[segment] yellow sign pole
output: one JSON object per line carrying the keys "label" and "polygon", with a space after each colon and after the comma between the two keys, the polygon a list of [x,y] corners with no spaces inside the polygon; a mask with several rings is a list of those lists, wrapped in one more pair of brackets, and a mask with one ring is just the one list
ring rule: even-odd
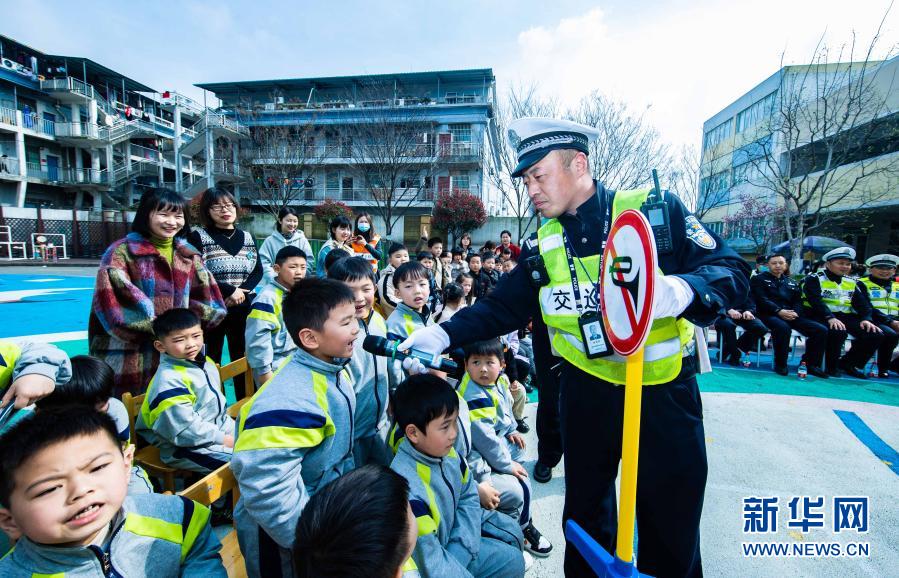
{"label": "yellow sign pole", "polygon": [[624,409],[620,498],[616,555],[621,561],[632,563],[635,525],[635,514],[640,428],[644,350],[643,346],[626,358],[626,375]]}

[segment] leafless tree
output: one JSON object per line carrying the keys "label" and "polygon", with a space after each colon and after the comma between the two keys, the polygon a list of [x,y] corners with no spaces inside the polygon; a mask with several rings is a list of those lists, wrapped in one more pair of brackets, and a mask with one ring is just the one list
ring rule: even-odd
{"label": "leafless tree", "polygon": [[558,109],[557,100],[539,95],[536,83],[525,86],[513,86],[502,103],[496,102],[493,118],[489,119],[488,132],[489,152],[486,156],[486,170],[490,182],[500,193],[503,204],[517,222],[517,242],[521,240],[533,224],[538,220],[525,187],[521,179],[514,179],[510,176],[517,164],[517,151],[509,141],[507,131],[510,122],[514,119],[529,116],[555,117]]}
{"label": "leafless tree", "polygon": [[353,175],[363,186],[358,189],[354,186],[351,199],[346,198],[345,190],[343,200],[373,201],[372,213],[380,216],[385,224],[385,234],[390,236],[399,220],[413,203],[435,200],[440,188],[449,189],[448,179],[438,184],[438,173],[447,167],[450,160],[464,155],[475,157],[480,154],[480,149],[470,143],[439,143],[435,123],[429,115],[426,107],[401,101],[394,84],[373,83],[368,85],[357,85],[356,92],[357,121],[339,134],[341,155],[350,159],[349,167]]}
{"label": "leafless tree", "polygon": [[703,166],[700,161],[700,155],[694,146],[685,145],[681,147],[679,153],[673,158],[668,166],[667,174],[663,172],[661,177],[666,179],[668,189],[679,197],[687,208],[693,212],[696,217],[702,220],[709,211],[728,202],[729,196],[727,189],[719,190],[711,190],[709,178],[709,165]]}
{"label": "leafless tree", "polygon": [[649,122],[643,113],[635,113],[623,102],[614,100],[595,90],[584,98],[566,115],[573,121],[596,127],[600,133],[598,139],[590,145],[590,159],[594,177],[608,187],[614,189],[633,189],[652,183],[651,171],[654,167],[664,174],[670,163],[669,146],[663,143],[658,132]]}
{"label": "leafless tree", "polygon": [[[247,176],[246,183],[252,202],[274,216],[284,207],[296,204],[299,200],[313,200],[314,175],[321,165],[324,157],[324,148],[315,146],[316,129],[312,120],[302,124],[286,125],[261,125],[255,122],[251,123],[250,138],[242,142],[240,156],[241,173]],[[255,113],[243,110],[243,117]]]}
{"label": "leafless tree", "polygon": [[859,49],[855,36],[846,44],[834,49],[819,41],[809,65],[784,67],[770,113],[766,115],[755,135],[761,136],[749,154],[752,168],[751,184],[772,194],[783,207],[784,233],[791,246],[791,266],[795,269],[801,262],[803,238],[825,226],[878,203],[894,193],[899,180],[899,154],[891,153],[899,136],[899,122],[889,104],[890,91],[895,91],[899,75],[899,63],[893,46],[885,60],[877,60],[873,55],[880,50],[882,21],[868,46]]}

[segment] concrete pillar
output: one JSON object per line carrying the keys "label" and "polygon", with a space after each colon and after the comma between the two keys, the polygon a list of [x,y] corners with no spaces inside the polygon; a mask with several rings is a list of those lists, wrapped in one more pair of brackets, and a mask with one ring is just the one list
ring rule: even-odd
{"label": "concrete pillar", "polygon": [[100,149],[90,149],[91,165],[91,182],[96,183],[100,182],[99,174],[100,168]]}
{"label": "concrete pillar", "polygon": [[102,211],[102,205],[103,207],[102,198],[102,194],[99,192],[93,192],[92,197],[93,201],[92,210],[97,212]]}
{"label": "concrete pillar", "polygon": [[[232,169],[235,175],[235,176],[239,176],[239,147],[236,141],[232,143],[231,151],[232,149]],[[240,184],[237,180],[234,185],[234,195],[236,200],[240,203]]]}
{"label": "concrete pillar", "polygon": [[[307,238],[311,238],[313,231],[313,220],[314,216],[313,213],[303,213],[301,216],[303,225],[302,229]],[[314,261],[315,256],[311,256]]]}
{"label": "concrete pillar", "polygon": [[215,161],[214,144],[214,138],[213,131],[208,128],[205,131],[205,142],[206,164],[205,174],[207,181],[207,187],[210,188],[214,187],[213,166]]}
{"label": "concrete pillar", "polygon": [[77,191],[76,194],[75,198],[74,207],[76,210],[80,210],[82,208],[84,192],[82,191]]}
{"label": "concrete pillar", "polygon": [[115,185],[114,170],[114,166],[113,145],[110,144],[105,147],[106,149],[106,170],[107,182],[111,190]]}
{"label": "concrete pillar", "polygon": [[15,139],[16,155],[18,162],[19,175],[23,177],[27,177],[27,162],[25,144],[24,133],[19,130],[15,133]]}
{"label": "concrete pillar", "polygon": [[80,183],[84,181],[84,172],[83,153],[82,149],[76,147],[74,150],[75,154],[75,180]]}
{"label": "concrete pillar", "polygon": [[88,122],[92,125],[98,125],[98,117],[97,102],[94,100],[90,100],[88,107]]}
{"label": "concrete pillar", "polygon": [[126,174],[130,175],[131,171],[131,143],[129,139],[124,142],[124,156],[125,170]]}
{"label": "concrete pillar", "polygon": [[134,203],[134,184],[131,180],[125,181],[124,190],[125,200],[126,206],[131,207]]}
{"label": "concrete pillar", "polygon": [[23,180],[17,183],[16,188],[16,207],[24,207],[27,189],[27,182]]}
{"label": "concrete pillar", "polygon": [[183,160],[180,152],[182,127],[181,120],[181,106],[175,106],[173,111],[174,123],[174,136],[173,143],[175,163],[175,188],[178,193],[183,192],[182,175],[182,168]]}
{"label": "concrete pillar", "polygon": [[81,136],[81,127],[80,122],[81,118],[80,107],[77,103],[71,103],[70,107],[71,113],[71,123],[69,132],[70,136]]}

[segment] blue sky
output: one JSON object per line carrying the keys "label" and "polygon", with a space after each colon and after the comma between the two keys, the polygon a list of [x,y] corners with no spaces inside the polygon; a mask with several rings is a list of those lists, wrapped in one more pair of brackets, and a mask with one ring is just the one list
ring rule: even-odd
{"label": "blue sky", "polygon": [[[822,33],[833,46],[844,43],[855,30],[865,43],[888,5],[883,0],[756,0],[752,2],[725,2],[721,0],[617,1],[555,0],[551,2],[499,0],[435,2],[414,1],[282,2],[270,0],[125,3],[87,1],[5,0],[0,32],[46,52],[86,56],[161,91],[176,90],[202,100],[202,92],[191,85],[198,82],[493,67],[500,92],[513,83],[535,83],[567,105],[596,88],[643,111],[673,145],[700,143],[702,122],[779,68],[782,54],[787,63],[807,61]],[[895,44],[899,31],[898,8],[889,16],[884,36]]]}

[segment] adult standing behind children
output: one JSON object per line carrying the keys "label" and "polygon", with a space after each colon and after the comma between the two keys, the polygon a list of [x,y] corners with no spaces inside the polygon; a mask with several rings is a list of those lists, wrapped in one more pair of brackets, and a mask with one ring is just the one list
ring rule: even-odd
{"label": "adult standing behind children", "polygon": [[116,397],[127,391],[136,395],[144,392],[159,363],[159,354],[153,346],[152,320],[158,315],[175,307],[189,308],[196,313],[205,330],[215,326],[225,317],[226,307],[215,279],[206,268],[198,251],[183,238],[186,231],[185,198],[169,189],[153,189],[144,193],[132,224],[132,232],[109,247],[101,260],[98,272],[88,328],[90,354],[103,359],[112,367],[116,377]]}
{"label": "adult standing behind children", "polygon": [[335,249],[341,249],[352,255],[354,250],[351,244],[352,229],[352,225],[350,221],[346,216],[338,215],[331,220],[329,224],[329,232],[330,238],[324,243],[319,251],[316,262],[316,275],[320,277],[326,277],[327,274],[325,264],[325,260],[330,252]]}
{"label": "adult standing behind children", "polygon": [[374,273],[377,274],[380,259],[382,258],[382,252],[377,247],[381,238],[374,230],[372,218],[368,213],[362,212],[356,216],[352,242],[353,255],[361,257],[369,263]]}
{"label": "adult standing behind children", "polygon": [[298,248],[310,259],[314,255],[308,239],[299,227],[299,215],[296,209],[292,207],[282,207],[279,211],[275,226],[276,232],[266,238],[259,250],[259,256],[262,264],[264,279],[270,283],[276,276],[273,268],[278,251],[284,247],[291,246]]}
{"label": "adult standing behind children", "polygon": [[[214,188],[206,191],[200,202],[200,219],[203,227],[196,229],[187,238],[201,253],[204,263],[215,278],[228,308],[228,314],[222,323],[215,328],[206,330],[207,355],[220,365],[226,336],[231,360],[239,359],[245,355],[245,326],[256,287],[262,279],[262,266],[252,234],[235,227],[240,207],[233,195],[224,189]],[[236,376],[234,380],[235,397],[240,400],[245,394],[244,376]]]}

